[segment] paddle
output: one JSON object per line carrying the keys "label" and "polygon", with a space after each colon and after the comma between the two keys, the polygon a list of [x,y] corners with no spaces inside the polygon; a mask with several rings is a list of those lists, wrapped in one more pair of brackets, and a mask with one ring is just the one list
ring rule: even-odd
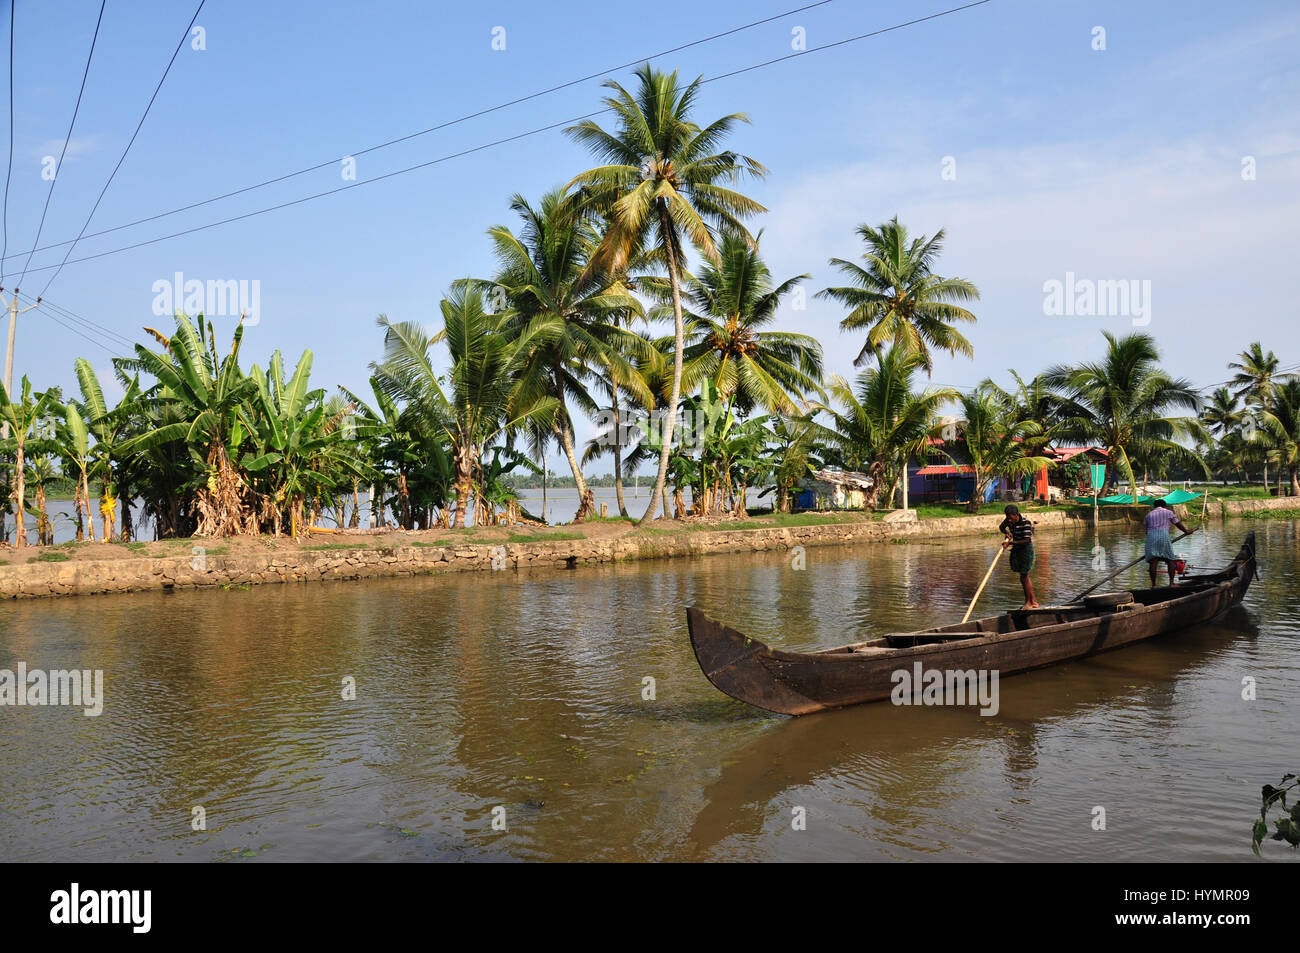
{"label": "paddle", "polygon": [[998,561],[1005,548],[1000,546],[996,555],[984,577],[961,621],[964,623],[969,619],[975,605],[987,584]]}
{"label": "paddle", "polygon": [[[1136,565],[1140,562],[1146,561],[1145,552],[1143,555],[1122,567],[1087,589],[1086,589],[1070,599],[1066,604],[1076,603],[1084,597],[1105,583],[1114,578],[1122,572]],[[1195,528],[1170,540],[1171,543],[1185,538],[1196,531]]]}

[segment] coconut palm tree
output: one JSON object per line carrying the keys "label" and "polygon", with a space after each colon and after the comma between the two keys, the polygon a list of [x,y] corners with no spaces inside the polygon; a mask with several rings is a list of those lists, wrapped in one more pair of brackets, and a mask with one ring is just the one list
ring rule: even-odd
{"label": "coconut palm tree", "polygon": [[21,380],[18,400],[13,402],[4,387],[0,383],[0,423],[7,424],[8,436],[4,442],[6,451],[12,454],[14,461],[11,495],[16,524],[15,546],[20,548],[28,544],[24,520],[26,501],[27,460],[26,453],[28,442],[38,424],[55,406],[55,393],[50,391],[34,394],[30,380],[25,374]]}
{"label": "coconut palm tree", "polygon": [[1210,432],[1221,437],[1239,429],[1242,425],[1246,416],[1238,403],[1239,398],[1224,385],[1214,390],[1206,402],[1201,414],[1201,419]]}
{"label": "coconut palm tree", "polygon": [[1027,381],[1016,370],[1009,370],[1015,386],[1010,390],[1004,389],[989,378],[982,382],[977,389],[992,396],[1012,419],[1031,421],[1037,425],[1038,433],[1024,438],[1030,450],[1036,454],[1041,453],[1049,446],[1062,428],[1063,403],[1059,395],[1053,392],[1041,374]]}
{"label": "coconut palm tree", "polygon": [[[438,429],[446,438],[454,466],[456,498],[452,527],[464,526],[468,500],[473,495],[482,469],[482,449],[497,438],[530,426],[552,428],[559,404],[552,396],[520,398],[515,380],[533,343],[530,330],[517,335],[506,334],[503,316],[487,313],[480,291],[469,282],[456,284],[440,304],[445,327],[430,336],[417,321],[393,323],[381,315],[376,323],[385,330],[383,361],[371,365],[378,386],[393,399],[402,400],[432,428]],[[445,340],[452,365],[444,380],[434,367],[433,345]]]}
{"label": "coconut palm tree", "polygon": [[1062,395],[1063,432],[1070,438],[1104,447],[1110,462],[1127,479],[1134,500],[1138,498],[1132,458],[1149,458],[1158,452],[1172,464],[1200,470],[1210,476],[1203,458],[1179,440],[1210,439],[1196,416],[1172,416],[1171,412],[1182,409],[1195,413],[1201,408],[1201,399],[1188,380],[1172,378],[1159,367],[1159,352],[1153,338],[1141,332],[1119,337],[1103,330],[1108,348],[1101,362],[1087,362],[1074,366],[1058,364],[1044,373],[1045,383]]}
{"label": "coconut palm tree", "polygon": [[961,418],[958,429],[960,443],[974,476],[974,487],[968,509],[972,513],[977,513],[992,482],[1001,476],[1018,479],[1034,474],[1052,465],[1052,461],[1034,449],[1043,429],[1036,421],[1021,419],[992,392],[978,389],[973,392],[959,394],[957,411]]}
{"label": "coconut palm tree", "polygon": [[1300,496],[1300,480],[1297,473],[1300,468],[1300,381],[1292,378],[1273,386],[1270,396],[1270,409],[1261,411],[1261,429],[1269,436],[1272,448],[1269,452],[1272,459],[1288,472],[1290,483],[1290,493],[1292,497]]}
{"label": "coconut palm tree", "polygon": [[680,291],[686,241],[716,265],[719,261],[713,230],[716,226],[747,236],[742,219],[766,210],[758,203],[725,185],[745,175],[760,177],[767,171],[753,159],[719,147],[739,123],[749,121],[743,114],[731,114],[700,128],[690,117],[701,87],[702,77],[684,86],[678,83],[677,73],[663,73],[645,65],[636,71],[637,87],[635,95],[611,79],[604,85],[614,92],[603,101],[616,115],[617,130],[611,134],[591,119],[565,130],[574,140],[590,148],[605,164],[576,176],[569,185],[578,187],[577,202],[597,209],[609,224],[589,268],[619,274],[636,250],[648,244],[662,251],[669,281],[674,317],[673,375],[666,408],[656,485],[642,523],[650,519],[664,488],[681,390],[684,350],[684,326]]}
{"label": "coconut palm tree", "polygon": [[943,248],[945,232],[942,228],[932,237],[923,236],[910,240],[907,230],[896,217],[876,227],[863,224],[856,230],[866,245],[861,264],[834,257],[829,261],[849,279],[850,285],[826,288],[816,295],[836,301],[851,310],[841,321],[841,330],[868,329],[867,338],[854,363],[859,366],[889,343],[911,347],[921,358],[921,366],[929,375],[933,369],[932,347],[954,354],[971,355],[974,348],[953,326],[953,321],[974,322],[977,317],[958,303],[978,300],[979,292],[971,282],[958,278],[946,278],[933,274],[933,267]]}
{"label": "coconut palm tree", "polygon": [[941,406],[959,397],[955,388],[929,387],[918,393],[913,390],[914,373],[922,366],[922,358],[906,345],[896,345],[877,355],[877,365],[860,372],[853,384],[835,374],[828,389],[833,403],[812,405],[830,416],[831,426],[823,431],[825,440],[837,449],[845,467],[865,472],[873,481],[865,496],[865,508],[873,509],[883,489],[887,470],[917,454],[942,425],[936,421]]}
{"label": "coconut palm tree", "polygon": [[[1234,396],[1244,399],[1247,406],[1264,411],[1271,409],[1273,391],[1277,385],[1289,379],[1294,379],[1296,375],[1280,373],[1280,362],[1272,351],[1264,352],[1261,342],[1253,342],[1247,349],[1239,353],[1236,361],[1228,362],[1228,367],[1236,372],[1228,383],[1236,389]],[[1257,412],[1246,421],[1246,438],[1248,442],[1260,444],[1260,449],[1263,455],[1263,481],[1265,492],[1269,490],[1268,465],[1269,454],[1274,448],[1266,445],[1270,438],[1268,432],[1260,432]]]}
{"label": "coconut palm tree", "polygon": [[500,287],[508,304],[503,329],[508,336],[528,334],[531,344],[520,355],[518,398],[527,402],[547,395],[558,404],[553,426],[559,444],[571,468],[580,499],[574,522],[581,523],[594,507],[594,497],[585,480],[575,452],[571,404],[588,415],[596,413],[596,404],[586,385],[600,372],[610,375],[612,383],[647,404],[652,400],[634,364],[625,356],[651,350],[643,339],[618,324],[624,315],[641,315],[641,304],[612,273],[587,267],[600,242],[591,211],[565,200],[565,189],[556,189],[544,195],[536,208],[516,194],[510,206],[524,222],[518,235],[502,224],[488,230],[500,268],[493,282],[479,281],[477,286],[490,296]]}
{"label": "coconut palm tree", "polygon": [[743,416],[759,407],[773,413],[792,414],[797,412],[795,400],[819,389],[822,372],[822,350],[816,339],[807,335],[766,329],[775,319],[780,304],[808,275],[799,275],[774,286],[769,269],[758,254],[759,235],[752,244],[737,234],[723,234],[718,265],[708,264],[686,283],[686,314],[683,389],[692,393],[704,378],[711,380],[721,398]]}

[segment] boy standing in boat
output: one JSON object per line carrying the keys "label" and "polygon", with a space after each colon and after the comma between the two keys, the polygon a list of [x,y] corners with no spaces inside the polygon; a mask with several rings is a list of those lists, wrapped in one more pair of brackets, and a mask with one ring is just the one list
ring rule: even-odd
{"label": "boy standing in boat", "polygon": [[1030,609],[1039,607],[1029,575],[1035,563],[1035,555],[1032,523],[1020,513],[1017,505],[1009,504],[1004,509],[1005,517],[998,530],[1005,535],[1003,549],[1010,549],[1009,557],[1011,569],[1019,574],[1025,599],[1022,609]]}

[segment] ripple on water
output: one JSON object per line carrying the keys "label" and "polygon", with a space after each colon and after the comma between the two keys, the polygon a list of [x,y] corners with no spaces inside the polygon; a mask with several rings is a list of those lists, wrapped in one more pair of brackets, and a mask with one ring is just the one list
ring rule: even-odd
{"label": "ripple on water", "polygon": [[[0,856],[14,860],[631,859],[875,860],[1059,859],[1245,860],[1260,785],[1287,772],[1300,678],[1300,549],[1295,523],[1256,524],[1263,570],[1245,606],[1210,625],[1114,653],[1005,680],[996,717],[965,710],[872,706],[796,719],[772,716],[721,696],[703,680],[688,644],[683,608],[696,604],[751,635],[795,650],[947,622],[959,615],[993,557],[995,540],[810,548],[801,572],[781,553],[608,566],[561,573],[497,574],[30,602],[6,606],[0,665],[103,668],[108,702],[98,719],[65,709],[9,709],[0,751],[8,770],[0,798]],[[1093,547],[1100,542],[1113,566],[1132,558],[1141,542],[1129,533],[1042,533],[1036,581],[1044,600],[1057,601],[1095,578]],[[1184,544],[1195,566],[1216,566],[1229,560],[1246,528],[1231,525]],[[1015,575],[998,571],[980,605],[989,614],[1021,599]],[[189,826],[196,805],[207,809],[207,831]],[[1243,699],[1243,679],[1255,679],[1257,699]],[[1106,830],[1092,829],[1096,808],[1106,809]],[[494,809],[505,812],[506,830],[493,830]]]}

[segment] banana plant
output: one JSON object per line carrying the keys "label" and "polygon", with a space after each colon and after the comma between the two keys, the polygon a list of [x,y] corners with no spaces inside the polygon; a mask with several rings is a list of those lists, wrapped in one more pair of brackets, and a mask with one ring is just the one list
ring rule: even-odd
{"label": "banana plant", "polygon": [[[109,407],[93,366],[85,358],[78,358],[73,365],[83,399],[76,409],[94,438],[93,463],[88,476],[98,476],[101,488],[100,511],[104,525],[103,542],[110,542],[113,536],[117,500],[118,474],[126,455],[123,447],[130,431],[129,412],[139,398],[141,393],[137,375],[128,383],[123,397],[116,407]],[[88,482],[86,488],[86,506],[90,510]],[[93,514],[87,518],[92,525],[91,536],[93,540]]]}
{"label": "banana plant", "polygon": [[242,322],[236,327],[229,352],[223,358],[216,346],[214,325],[199,315],[197,325],[181,312],[175,316],[177,330],[170,338],[152,331],[164,349],[158,353],[138,344],[129,365],[150,374],[159,381],[144,403],[175,401],[181,408],[181,420],[151,429],[123,443],[122,453],[140,452],[182,438],[196,462],[203,467],[206,478],[196,489],[197,536],[223,536],[258,533],[258,519],[250,489],[236,464],[250,429],[245,406],[257,396],[257,382],[244,375],[237,362],[245,328]]}
{"label": "banana plant", "polygon": [[84,541],[88,530],[91,543],[95,541],[94,525],[90,510],[88,476],[95,463],[90,441],[90,432],[75,403],[70,402],[63,407],[63,420],[56,425],[55,445],[62,459],[62,468],[64,473],[75,478],[74,505],[76,517],[76,538],[78,542]]}
{"label": "banana plant", "polygon": [[29,378],[25,374],[21,380],[19,400],[13,402],[4,387],[0,383],[0,422],[6,424],[9,436],[4,442],[6,451],[14,456],[13,484],[11,493],[16,524],[15,545],[20,548],[28,544],[24,520],[27,467],[25,456],[28,441],[40,420],[48,413],[55,402],[53,393],[49,391],[34,394]]}

